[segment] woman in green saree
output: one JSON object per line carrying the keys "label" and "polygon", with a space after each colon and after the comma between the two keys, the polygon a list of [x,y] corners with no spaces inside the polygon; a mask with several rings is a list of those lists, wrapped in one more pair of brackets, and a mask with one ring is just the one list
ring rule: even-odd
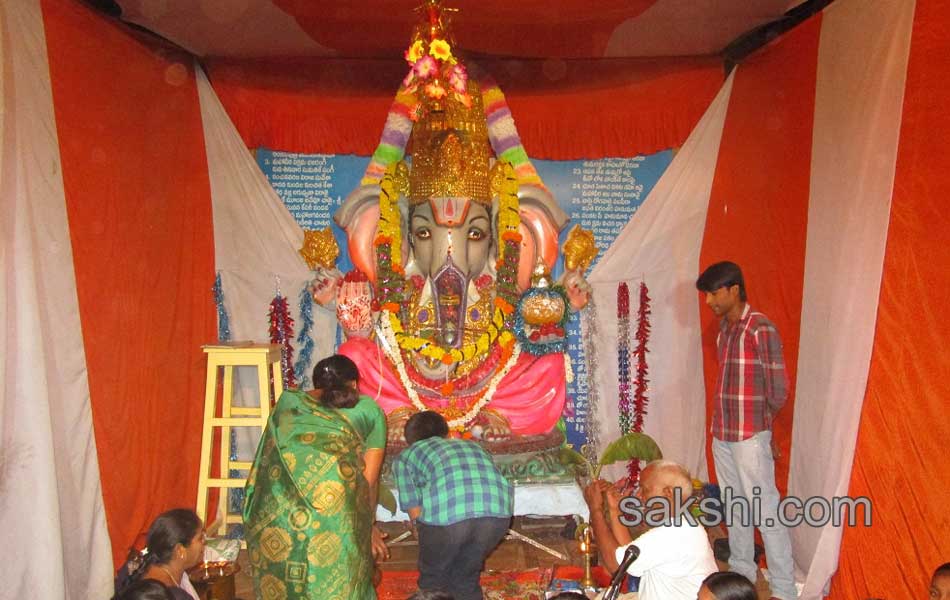
{"label": "woman in green saree", "polygon": [[315,389],[309,392],[286,390],[281,396],[269,420],[247,481],[244,511],[245,534],[257,598],[268,600],[311,598],[350,600],[375,600],[373,584],[374,558],[385,558],[389,554],[375,526],[376,491],[386,442],[385,416],[369,396],[360,396],[357,390],[358,372],[356,365],[345,356],[334,355],[317,363],[313,375]]}

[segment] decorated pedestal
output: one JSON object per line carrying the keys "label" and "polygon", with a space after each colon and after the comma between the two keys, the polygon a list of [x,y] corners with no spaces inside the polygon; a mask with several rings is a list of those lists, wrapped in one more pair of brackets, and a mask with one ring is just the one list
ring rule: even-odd
{"label": "decorated pedestal", "polygon": [[[562,463],[559,457],[560,448],[564,443],[564,435],[556,429],[546,434],[531,436],[512,436],[505,440],[480,442],[493,457],[496,465],[504,476],[517,485],[545,483],[561,484],[574,482],[575,476],[574,471]],[[390,465],[395,458],[406,447],[405,440],[390,441],[381,477],[382,483],[390,487],[394,486]]]}

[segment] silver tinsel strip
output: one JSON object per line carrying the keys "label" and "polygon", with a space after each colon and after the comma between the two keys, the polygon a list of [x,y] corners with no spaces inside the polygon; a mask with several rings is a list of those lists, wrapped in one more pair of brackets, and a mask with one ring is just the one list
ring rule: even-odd
{"label": "silver tinsel strip", "polygon": [[598,370],[598,350],[595,342],[598,338],[597,311],[593,294],[591,294],[589,302],[582,313],[581,325],[582,341],[584,346],[586,373],[588,383],[587,408],[585,427],[587,442],[581,447],[581,452],[592,464],[596,464],[601,446],[600,441],[597,414],[599,405]]}

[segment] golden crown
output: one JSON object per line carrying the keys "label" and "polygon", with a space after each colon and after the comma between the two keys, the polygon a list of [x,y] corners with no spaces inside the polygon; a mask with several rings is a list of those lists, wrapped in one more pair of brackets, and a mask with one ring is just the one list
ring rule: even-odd
{"label": "golden crown", "polygon": [[471,101],[469,107],[451,96],[438,100],[427,99],[431,104],[414,125],[411,138],[412,150],[412,165],[409,177],[410,203],[415,205],[426,202],[429,198],[448,197],[466,197],[477,203],[490,205],[492,198],[489,172],[492,153],[488,135],[487,123],[478,84],[470,79],[467,84],[468,92]]}

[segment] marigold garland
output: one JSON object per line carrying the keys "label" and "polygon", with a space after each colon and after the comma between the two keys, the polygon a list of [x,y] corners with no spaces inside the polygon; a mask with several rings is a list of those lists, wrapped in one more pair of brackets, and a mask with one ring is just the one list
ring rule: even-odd
{"label": "marigold garland", "polygon": [[439,392],[444,396],[452,396],[456,390],[467,390],[489,377],[498,367],[502,360],[502,347],[499,343],[489,347],[487,355],[481,364],[465,375],[446,381],[444,377],[437,379],[429,378],[418,371],[411,362],[407,364],[407,371],[413,384],[417,387]]}
{"label": "marigold garland", "polygon": [[517,283],[517,275],[522,237],[519,231],[521,222],[520,217],[520,205],[518,197],[518,182],[513,166],[507,161],[499,161],[494,168],[492,186],[498,196],[497,227],[499,239],[498,252],[495,306],[502,310],[506,315],[505,324],[506,329],[512,329],[513,325],[512,316],[521,296]]}
{"label": "marigold garland", "polygon": [[407,176],[399,172],[407,169],[404,163],[398,162],[388,167],[380,184],[379,208],[380,214],[377,229],[377,236],[388,240],[391,245],[391,258],[393,269],[401,272],[401,245],[402,241],[401,222],[401,217],[398,206],[399,192],[399,187],[396,182],[397,178]]}
{"label": "marigold garland", "polygon": [[[499,235],[503,238],[505,234],[518,234],[520,223],[518,192],[518,181],[513,166],[507,161],[499,161],[497,167],[497,175],[493,174],[496,179],[492,182],[499,196],[498,205],[497,222]],[[503,250],[499,249],[499,259],[503,258]]]}
{"label": "marigold garland", "polygon": [[377,280],[376,285],[376,297],[381,309],[397,313],[405,301],[406,282],[401,262],[401,244],[402,236],[398,203],[399,193],[397,179],[399,170],[404,168],[404,163],[394,163],[388,167],[380,184],[379,207],[380,215],[377,234],[374,243],[376,254]]}
{"label": "marigold garland", "polygon": [[487,353],[496,341],[504,345],[514,339],[512,333],[504,327],[506,316],[501,308],[496,307],[490,324],[487,330],[478,337],[474,342],[464,345],[459,349],[444,347],[431,339],[411,335],[405,332],[397,314],[390,310],[385,309],[384,321],[388,323],[398,347],[406,351],[417,353],[424,357],[438,361],[450,366],[465,360],[469,360]]}
{"label": "marigold garland", "polygon": [[[509,337],[503,347],[502,365],[496,372],[480,395],[475,395],[478,399],[462,416],[448,420],[448,427],[458,430],[465,427],[475,419],[483,408],[491,401],[499,383],[507,375],[517,362],[520,355],[521,349],[509,332],[501,332]],[[405,390],[413,406],[419,411],[432,410],[438,410],[427,406],[420,398],[407,372],[406,366],[392,327],[393,320],[383,318],[380,324],[380,334],[383,342],[382,347],[387,356],[395,367],[401,383]]]}

